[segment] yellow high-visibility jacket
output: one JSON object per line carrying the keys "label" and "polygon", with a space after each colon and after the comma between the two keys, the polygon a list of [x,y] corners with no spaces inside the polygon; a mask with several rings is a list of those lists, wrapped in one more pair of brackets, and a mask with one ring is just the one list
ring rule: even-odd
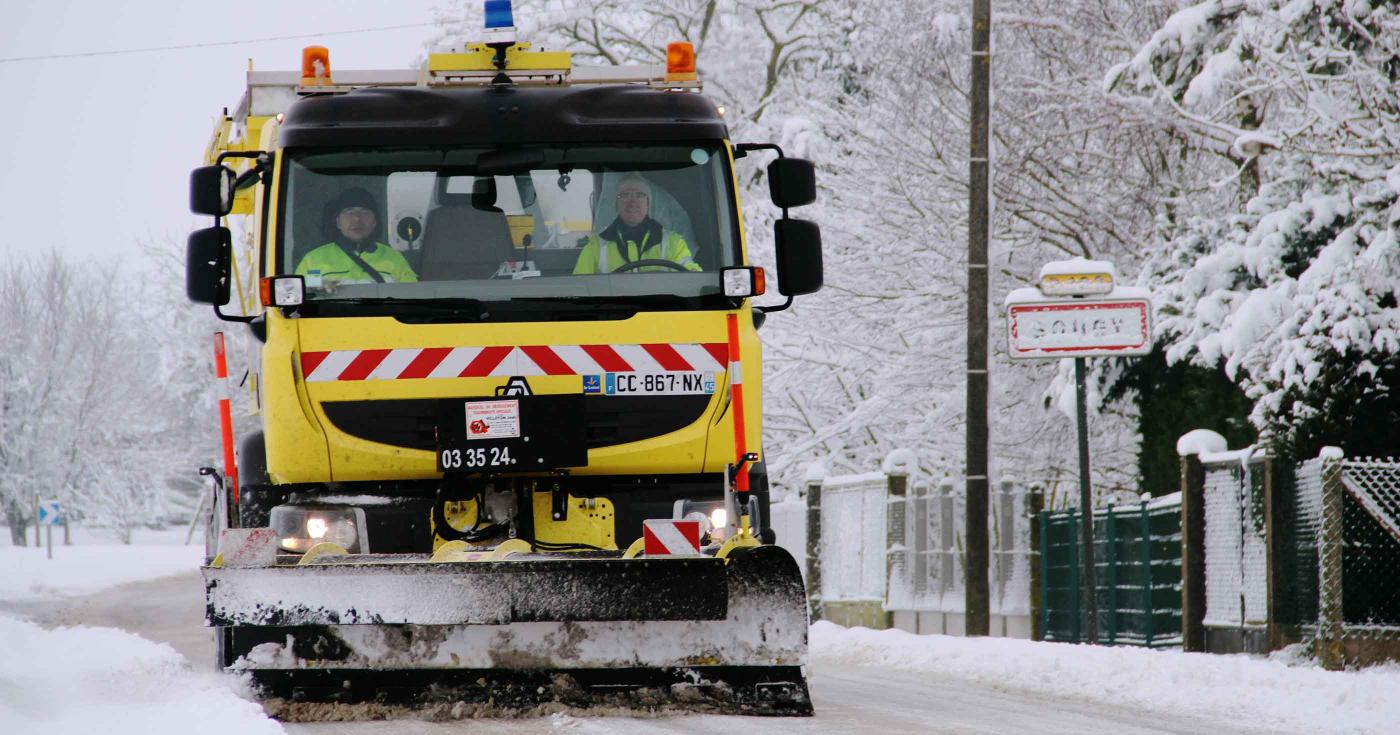
{"label": "yellow high-visibility jacket", "polygon": [[[323,279],[353,283],[371,283],[375,280],[354,262],[337,243],[332,242],[316,248],[303,257],[294,272],[301,276],[318,275]],[[358,254],[365,263],[379,272],[385,282],[418,282],[418,277],[401,253],[382,243],[376,243],[375,248]]]}
{"label": "yellow high-visibility jacket", "polygon": [[[701,267],[694,259],[690,249],[682,236],[664,229],[654,220],[649,220],[640,242],[629,240],[623,246],[619,223],[616,221],[601,233],[588,236],[573,271],[577,274],[610,273],[630,262],[649,259],[658,259],[671,261],[689,271],[702,271]],[[662,267],[650,266],[634,269],[638,271],[664,271],[669,269]]]}

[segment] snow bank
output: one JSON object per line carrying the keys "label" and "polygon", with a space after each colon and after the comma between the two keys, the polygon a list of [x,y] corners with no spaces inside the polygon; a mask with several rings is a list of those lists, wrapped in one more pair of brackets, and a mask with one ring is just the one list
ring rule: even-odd
{"label": "snow bank", "polygon": [[86,534],[75,528],[75,546],[62,546],[55,537],[52,560],[48,559],[44,548],[0,546],[0,600],[13,601],[59,596],[80,595],[131,582],[152,579],[197,569],[203,560],[203,544],[197,543],[189,546],[177,545],[185,535],[184,529],[139,534],[130,546]]}
{"label": "snow bank", "polygon": [[253,735],[283,732],[281,726],[264,715],[259,705],[239,698],[217,675],[192,672],[187,661],[168,645],[153,643],[130,633],[108,628],[62,628],[49,631],[27,622],[0,615],[0,645],[6,653],[0,657],[0,733],[71,733],[100,732],[116,735],[146,735],[150,734]]}
{"label": "snow bank", "polygon": [[846,628],[822,621],[811,626],[811,660],[826,665],[871,666],[938,675],[998,688],[1169,713],[1188,712],[1201,717],[1248,724],[1266,730],[1293,730],[1313,732],[1393,732],[1400,715],[1400,666],[1379,667],[1355,672],[1328,672],[1312,667],[1291,666],[1279,659],[1072,645],[999,638],[965,638]]}

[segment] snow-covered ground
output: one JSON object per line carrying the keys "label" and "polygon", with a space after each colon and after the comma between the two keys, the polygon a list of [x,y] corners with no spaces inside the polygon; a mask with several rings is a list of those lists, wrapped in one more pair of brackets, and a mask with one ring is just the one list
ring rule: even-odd
{"label": "snow-covered ground", "polygon": [[975,639],[844,628],[820,621],[811,630],[811,658],[815,663],[903,670],[1002,689],[1104,704],[1124,705],[1167,714],[1183,713],[1275,731],[1395,733],[1400,722],[1400,666],[1393,665],[1349,672],[1326,672],[1307,659],[1280,654],[1270,657],[1181,653],[1177,651],[1046,643],[1000,638]]}
{"label": "snow-covered ground", "polygon": [[[235,733],[251,735],[282,732],[281,726],[265,717],[258,705],[238,695],[236,680],[209,672],[196,671],[189,660],[171,647],[111,627],[62,627],[49,630],[0,611],[0,734],[105,732],[120,735],[154,733]],[[186,529],[137,530],[128,546],[100,532],[74,526],[71,546],[63,546],[57,530],[51,560],[43,548],[0,545],[0,606],[11,602],[27,608],[46,600],[61,608],[71,599],[131,583],[194,571],[203,559],[202,539],[183,546]]]}
{"label": "snow-covered ground", "polygon": [[6,653],[0,657],[0,733],[20,734],[101,732],[116,735],[186,735],[190,733],[244,735],[282,732],[281,726],[265,717],[260,706],[237,695],[228,676],[193,671],[190,662],[170,647],[117,629],[77,627],[45,630],[36,625],[0,614],[0,645]]}
{"label": "snow-covered ground", "polygon": [[[73,546],[64,546],[61,542],[61,528],[54,531],[53,559],[48,559],[45,547],[16,547],[0,541],[0,601],[18,601],[87,594],[129,582],[162,577],[198,568],[203,559],[204,548],[201,535],[197,533],[191,545],[182,545],[187,532],[185,528],[154,530],[139,529],[133,533],[133,544],[124,545],[104,533],[75,526],[72,530]],[[8,528],[4,530],[3,538],[8,540]]]}

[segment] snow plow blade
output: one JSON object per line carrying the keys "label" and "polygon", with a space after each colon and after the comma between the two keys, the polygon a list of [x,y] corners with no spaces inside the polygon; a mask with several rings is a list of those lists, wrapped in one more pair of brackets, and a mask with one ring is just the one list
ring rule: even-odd
{"label": "snow plow blade", "polygon": [[702,556],[624,559],[614,555],[518,554],[501,561],[433,562],[422,556],[346,556],[328,564],[204,568],[210,624],[217,626],[226,669],[249,674],[270,713],[284,720],[366,719],[412,715],[445,718],[530,713],[540,707],[675,709],[758,715],[811,715],[812,709],[802,668],[806,662],[808,624],[803,583],[793,558],[778,546],[737,549],[726,559]]}

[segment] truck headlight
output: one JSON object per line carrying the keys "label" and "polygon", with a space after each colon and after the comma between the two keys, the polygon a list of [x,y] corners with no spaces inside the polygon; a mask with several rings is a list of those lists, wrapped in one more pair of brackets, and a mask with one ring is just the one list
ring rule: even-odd
{"label": "truck headlight", "polygon": [[345,548],[349,553],[369,553],[364,512],[362,508],[339,506],[278,505],[270,510],[270,524],[279,537],[281,549],[301,554],[318,543],[329,542]]}

